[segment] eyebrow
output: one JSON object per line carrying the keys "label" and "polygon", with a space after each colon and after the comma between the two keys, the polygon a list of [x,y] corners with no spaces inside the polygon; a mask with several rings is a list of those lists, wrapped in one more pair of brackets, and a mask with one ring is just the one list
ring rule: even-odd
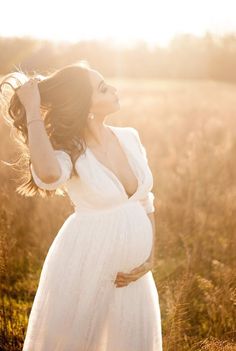
{"label": "eyebrow", "polygon": [[105,82],[104,81],[103,79],[101,82],[100,80],[100,82],[97,89],[99,89],[100,85]]}

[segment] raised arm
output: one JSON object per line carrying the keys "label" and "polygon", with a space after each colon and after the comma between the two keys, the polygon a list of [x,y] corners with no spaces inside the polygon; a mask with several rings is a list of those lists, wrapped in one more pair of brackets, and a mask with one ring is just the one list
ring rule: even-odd
{"label": "raised arm", "polygon": [[69,155],[61,150],[54,150],[46,131],[40,111],[40,97],[36,81],[30,80],[17,90],[17,94],[25,108],[27,121],[28,133],[28,143],[31,161],[31,172],[36,183],[39,187],[50,190],[54,189],[69,178],[72,167],[72,163]]}
{"label": "raised arm", "polygon": [[31,161],[33,168],[40,179],[44,182],[48,183],[56,181],[61,175],[61,169],[55,154],[55,151],[52,146],[44,126],[43,120],[40,114],[39,108],[34,110],[29,110],[26,112],[28,129],[29,144],[29,148]]}

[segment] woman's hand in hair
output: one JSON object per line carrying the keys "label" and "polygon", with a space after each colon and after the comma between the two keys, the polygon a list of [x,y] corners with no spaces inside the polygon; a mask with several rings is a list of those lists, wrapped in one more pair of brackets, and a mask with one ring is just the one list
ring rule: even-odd
{"label": "woman's hand in hair", "polygon": [[31,78],[31,79],[18,88],[16,89],[16,93],[21,103],[24,107],[26,111],[27,112],[31,112],[39,109],[41,100],[40,99],[40,95],[38,87],[38,80],[36,79]]}

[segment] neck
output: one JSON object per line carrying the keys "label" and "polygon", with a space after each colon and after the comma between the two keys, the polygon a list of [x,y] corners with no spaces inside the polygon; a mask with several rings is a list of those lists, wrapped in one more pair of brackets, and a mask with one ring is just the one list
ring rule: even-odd
{"label": "neck", "polygon": [[107,140],[108,138],[108,134],[107,130],[108,128],[104,120],[102,121],[96,120],[96,118],[88,122],[87,127],[86,127],[84,135],[86,142],[87,145],[96,146],[101,146],[104,144],[104,140]]}

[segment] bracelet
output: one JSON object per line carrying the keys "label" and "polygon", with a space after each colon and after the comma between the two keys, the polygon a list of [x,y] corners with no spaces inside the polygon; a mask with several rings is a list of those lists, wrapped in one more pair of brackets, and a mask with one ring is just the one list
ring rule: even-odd
{"label": "bracelet", "polygon": [[30,120],[28,123],[27,121],[27,126],[32,122],[39,121],[44,123],[45,122],[41,119],[34,119]]}

